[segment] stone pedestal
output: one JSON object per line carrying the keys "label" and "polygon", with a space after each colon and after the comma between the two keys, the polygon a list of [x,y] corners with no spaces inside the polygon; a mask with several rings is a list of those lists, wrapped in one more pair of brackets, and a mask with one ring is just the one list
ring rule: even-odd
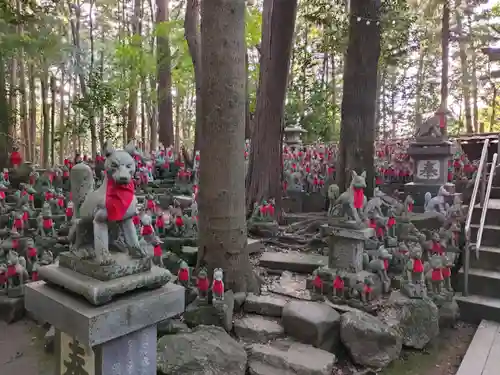
{"label": "stone pedestal", "polygon": [[440,187],[448,183],[448,164],[450,159],[454,152],[452,143],[448,141],[432,141],[432,138],[427,140],[417,138],[417,142],[410,144],[408,151],[408,155],[414,160],[413,182],[405,184],[405,194],[411,195],[417,206],[423,206],[425,201],[424,196],[426,192],[430,192],[435,197]]}
{"label": "stone pedestal", "polygon": [[363,270],[363,260],[364,242],[375,235],[374,228],[355,229],[336,227],[329,227],[325,230],[329,235],[329,252],[328,267],[332,269],[344,269],[350,272],[355,273],[359,272]]}
{"label": "stone pedestal", "polygon": [[[168,319],[184,311],[184,288],[171,283],[152,291],[140,291],[125,295],[119,299],[103,306],[93,306],[80,297],[70,294],[59,288],[42,281],[28,284],[26,288],[25,308],[39,320],[52,324],[56,330],[56,374],[68,374],[85,373],[89,375],[125,374],[156,375],[156,326],[158,322]],[[77,368],[84,371],[77,372]]]}

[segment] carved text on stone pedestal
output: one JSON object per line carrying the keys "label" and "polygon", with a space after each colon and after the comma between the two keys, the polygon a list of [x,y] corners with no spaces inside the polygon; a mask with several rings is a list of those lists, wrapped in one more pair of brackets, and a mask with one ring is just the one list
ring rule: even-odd
{"label": "carved text on stone pedestal", "polygon": [[438,160],[420,160],[417,165],[417,178],[427,180],[434,180],[439,178],[440,174],[440,164]]}
{"label": "carved text on stone pedestal", "polygon": [[94,375],[95,371],[95,363],[93,349],[88,348],[76,339],[62,332],[60,334],[60,348],[61,352],[60,359],[60,375]]}

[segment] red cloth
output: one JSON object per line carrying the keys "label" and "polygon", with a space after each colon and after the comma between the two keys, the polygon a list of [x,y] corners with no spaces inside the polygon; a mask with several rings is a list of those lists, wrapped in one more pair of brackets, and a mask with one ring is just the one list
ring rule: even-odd
{"label": "red cloth", "polygon": [[222,280],[214,280],[213,283],[212,288],[212,292],[216,295],[221,297],[224,291],[224,286]]}
{"label": "red cloth", "polygon": [[158,216],[155,221],[155,226],[158,228],[164,228],[164,221],[162,216]]}
{"label": "red cloth", "polygon": [[17,217],[14,221],[14,227],[17,229],[22,229],[23,227],[23,220],[18,218]]}
{"label": "red cloth", "polygon": [[156,245],[154,248],[154,255],[155,257],[159,257],[162,256],[162,250],[160,245]]}
{"label": "red cloth", "polygon": [[156,210],[156,205],[154,201],[152,200],[147,200],[147,209],[154,211]]}
{"label": "red cloth", "polygon": [[432,245],[432,249],[430,250],[434,253],[438,253],[436,254],[442,255],[444,252],[443,248],[439,242],[435,241],[433,241]]}
{"label": "red cloth", "polygon": [[73,208],[69,207],[66,210],[66,215],[69,219],[70,218],[73,216]]}
{"label": "red cloth", "polygon": [[384,259],[384,269],[387,270],[388,270],[389,266],[389,262],[388,259]]}
{"label": "red cloth", "polygon": [[183,221],[182,217],[181,216],[177,216],[175,220],[175,225],[179,227],[180,227],[184,224]]}
{"label": "red cloth", "polygon": [[394,217],[390,217],[388,220],[387,226],[390,228],[396,224],[396,221]]}
{"label": "red cloth", "polygon": [[181,281],[188,281],[189,279],[189,270],[186,268],[180,268],[178,272],[178,280]]}
{"label": "red cloth", "polygon": [[65,206],[65,202],[63,198],[59,198],[57,203],[59,207],[63,207]]}
{"label": "red cloth", "polygon": [[359,209],[363,207],[364,199],[364,190],[363,188],[359,188],[353,187],[353,188],[354,206],[357,209]]}
{"label": "red cloth", "polygon": [[369,285],[365,285],[364,288],[364,292],[367,293],[371,293],[373,290]]}
{"label": "red cloth", "polygon": [[46,229],[51,229],[53,225],[53,220],[51,219],[43,219],[43,228]]}
{"label": "red cloth", "polygon": [[267,210],[270,216],[274,216],[275,210],[274,206],[272,204],[268,204],[267,206]]}
{"label": "red cloth", "polygon": [[19,240],[17,239],[12,239],[12,247],[13,249],[17,249],[19,246]]}
{"label": "red cloth", "polygon": [[106,203],[105,201],[109,221],[119,221],[123,220],[125,214],[133,200],[135,193],[134,184],[135,183],[131,182],[125,185],[121,184],[118,184],[111,178],[107,179],[106,194]]}
{"label": "red cloth", "polygon": [[29,249],[28,247],[27,254],[29,258],[32,258],[37,256],[37,249],[32,247],[30,247]]}
{"label": "red cloth", "polygon": [[443,279],[443,277],[441,269],[433,269],[432,272],[432,276],[431,274],[432,281],[442,281]]}
{"label": "red cloth", "polygon": [[7,268],[7,277],[12,277],[17,275],[17,271],[15,265],[9,265]]}
{"label": "red cloth", "polygon": [[413,264],[413,272],[418,273],[420,273],[424,271],[424,269],[423,264],[421,259],[414,259]]}
{"label": "red cloth", "polygon": [[33,271],[31,275],[32,282],[33,281],[38,281],[39,277],[38,278],[38,273],[37,271]]}
{"label": "red cloth", "polygon": [[144,235],[149,235],[153,234],[154,231],[152,226],[150,225],[146,225],[144,226],[143,226],[141,231],[141,235],[146,236]]}
{"label": "red cloth", "polygon": [[140,224],[140,219],[138,215],[134,215],[136,216],[133,216],[132,220],[133,220],[134,225],[136,225],[136,226]]}
{"label": "red cloth", "polygon": [[336,277],[333,284],[333,288],[339,290],[345,289],[344,288],[345,284],[343,279],[339,276],[336,276]]}
{"label": "red cloth", "polygon": [[7,278],[5,274],[6,273],[1,273],[0,276],[0,285],[2,285],[6,283],[7,282]]}
{"label": "red cloth", "polygon": [[10,159],[12,167],[13,166],[18,166],[22,163],[22,159],[21,154],[17,151],[13,151],[11,154]]}
{"label": "red cloth", "polygon": [[443,278],[447,278],[451,277],[451,269],[449,267],[445,267],[441,269],[441,271]]}
{"label": "red cloth", "polygon": [[6,197],[5,192],[1,191],[0,192],[0,199],[5,199]]}
{"label": "red cloth", "polygon": [[22,218],[24,222],[25,220],[25,222],[29,220],[29,215],[27,211],[24,211],[23,213],[23,217]]}
{"label": "red cloth", "polygon": [[32,194],[30,194],[28,198],[30,202],[31,200],[33,203],[34,199],[34,195]]}
{"label": "red cloth", "polygon": [[53,195],[51,192],[47,191],[45,194],[45,199],[48,200],[52,199]]}
{"label": "red cloth", "polygon": [[323,282],[320,276],[318,275],[316,275],[315,280],[314,278],[313,283],[314,287],[318,288],[322,288],[323,286]]}
{"label": "red cloth", "polygon": [[209,288],[209,282],[208,278],[204,277],[206,278],[198,278],[197,283],[197,287],[200,291],[205,292],[207,292]]}
{"label": "red cloth", "polygon": [[408,212],[413,212],[413,203],[409,203],[408,206]]}

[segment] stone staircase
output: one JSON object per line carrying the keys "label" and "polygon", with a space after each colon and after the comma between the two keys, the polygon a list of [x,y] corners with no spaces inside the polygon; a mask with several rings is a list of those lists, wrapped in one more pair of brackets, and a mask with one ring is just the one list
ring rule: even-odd
{"label": "stone staircase", "polygon": [[[500,187],[492,187],[483,234],[481,247],[479,250],[479,258],[476,258],[475,250],[471,251],[468,289],[469,295],[457,297],[457,301],[460,307],[461,319],[465,321],[478,324],[484,319],[493,321],[500,322]],[[471,228],[471,241],[475,242],[479,228],[482,209],[476,204],[473,212]],[[462,268],[459,273],[458,283],[460,292],[464,290],[464,274]]]}

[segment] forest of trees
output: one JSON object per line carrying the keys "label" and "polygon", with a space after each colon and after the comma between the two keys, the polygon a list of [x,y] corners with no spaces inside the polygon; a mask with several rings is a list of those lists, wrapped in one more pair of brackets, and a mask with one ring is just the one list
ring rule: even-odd
{"label": "forest of trees", "polygon": [[[119,146],[134,138],[148,151],[157,149],[159,143],[201,151],[200,202],[200,249],[212,269],[223,262],[234,264],[228,277],[238,290],[253,290],[253,281],[238,274],[249,260],[241,250],[246,240],[245,208],[264,198],[275,197],[279,209],[281,194],[281,141],[284,125],[300,123],[308,132],[306,141],[340,141],[338,185],[345,187],[351,170],[367,169],[369,185],[373,178],[373,140],[412,135],[415,124],[441,107],[454,113],[447,130],[452,134],[500,130],[496,120],[499,100],[493,78],[495,70],[481,50],[500,38],[500,2],[471,0],[253,0],[9,0],[0,2],[0,163],[7,164],[7,152],[16,141],[26,159],[45,167],[59,163],[77,151],[94,157],[107,138]],[[245,184],[243,154],[245,137],[252,140],[249,170]]]}

